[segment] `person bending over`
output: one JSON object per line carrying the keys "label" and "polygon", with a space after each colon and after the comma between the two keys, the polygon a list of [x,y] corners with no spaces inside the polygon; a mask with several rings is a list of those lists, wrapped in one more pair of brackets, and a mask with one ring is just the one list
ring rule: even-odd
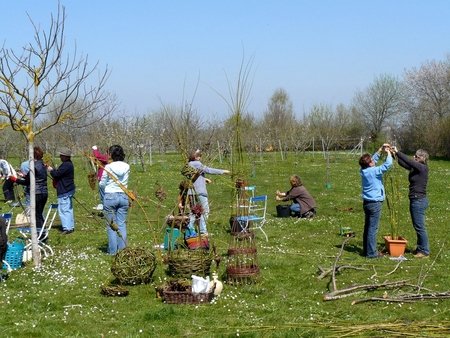
{"label": "person bending over", "polygon": [[285,192],[276,191],[276,201],[287,201],[291,200],[292,202],[291,207],[290,205],[291,216],[305,218],[313,218],[316,214],[316,203],[314,199],[305,187],[302,182],[298,175],[292,175],[289,180],[290,182],[291,188],[289,191]]}

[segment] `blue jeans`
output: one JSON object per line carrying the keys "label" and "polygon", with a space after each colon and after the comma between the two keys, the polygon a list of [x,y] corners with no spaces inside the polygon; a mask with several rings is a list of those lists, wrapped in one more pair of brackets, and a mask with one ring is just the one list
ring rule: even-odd
{"label": "blue jeans", "polygon": [[196,231],[200,231],[201,234],[206,234],[207,232],[206,222],[203,214],[200,216],[199,221],[199,228],[198,230],[195,226],[196,217],[195,215],[191,213],[189,217],[190,221],[188,226],[191,231],[193,230]]}
{"label": "blue jeans", "polygon": [[102,204],[104,203],[104,199],[105,193],[104,188],[100,187],[100,184],[98,188],[100,203]]}
{"label": "blue jeans", "polygon": [[377,243],[377,236],[379,221],[381,216],[382,202],[380,201],[364,201],[363,206],[364,211],[365,215],[365,220],[363,238],[363,255],[369,258],[374,258],[378,256]]}
{"label": "blue jeans", "polygon": [[410,199],[410,213],[413,225],[417,235],[417,246],[416,248],[417,252],[421,252],[427,255],[429,255],[430,252],[427,232],[425,224],[425,212],[428,207],[428,200],[425,196],[424,198],[414,198]]}
{"label": "blue jeans", "polygon": [[[127,243],[127,239],[126,222],[129,205],[128,196],[122,192],[115,193],[105,193],[104,200],[104,206],[103,210],[107,221],[108,249],[107,250],[108,254],[115,255],[120,250],[125,248]],[[109,224],[114,223],[118,226],[118,231],[113,230]]]}
{"label": "blue jeans", "polygon": [[206,234],[208,233],[206,223],[207,218],[208,220],[209,214],[209,206],[208,197],[204,195],[199,195],[197,196],[199,204],[202,206],[203,212],[199,219],[199,229],[195,229],[195,222],[196,218],[194,214],[191,213],[190,216],[189,228],[192,230],[199,230],[201,234]]}
{"label": "blue jeans", "polygon": [[290,210],[294,213],[298,213],[299,215],[301,211],[301,207],[300,204],[296,203],[294,203],[290,205]]}
{"label": "blue jeans", "polygon": [[208,197],[204,195],[198,195],[198,198],[201,205],[203,209],[203,216],[206,222],[207,218],[208,220],[210,210],[209,207]]}
{"label": "blue jeans", "polygon": [[58,196],[58,212],[62,227],[62,230],[65,231],[74,230],[74,217],[72,197],[73,197],[76,191],[72,191]]}

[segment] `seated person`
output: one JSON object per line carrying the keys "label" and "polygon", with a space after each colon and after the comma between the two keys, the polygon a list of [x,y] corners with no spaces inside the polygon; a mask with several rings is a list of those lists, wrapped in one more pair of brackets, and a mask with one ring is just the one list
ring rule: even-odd
{"label": "seated person", "polygon": [[316,203],[314,199],[303,185],[300,177],[296,175],[292,175],[290,178],[291,189],[285,193],[278,190],[276,192],[276,201],[287,201],[291,200],[293,201],[290,207],[291,212],[291,216],[305,218],[311,218],[315,216],[316,212]]}

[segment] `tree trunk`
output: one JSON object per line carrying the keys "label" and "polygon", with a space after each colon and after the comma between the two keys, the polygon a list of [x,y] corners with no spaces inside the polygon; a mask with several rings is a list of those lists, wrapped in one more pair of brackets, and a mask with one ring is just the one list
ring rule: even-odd
{"label": "tree trunk", "polygon": [[40,251],[38,243],[36,224],[36,198],[35,191],[36,193],[35,180],[35,174],[34,151],[34,142],[29,140],[28,145],[28,155],[30,166],[30,227],[31,231],[32,251],[32,255],[34,266],[38,267],[41,263]]}

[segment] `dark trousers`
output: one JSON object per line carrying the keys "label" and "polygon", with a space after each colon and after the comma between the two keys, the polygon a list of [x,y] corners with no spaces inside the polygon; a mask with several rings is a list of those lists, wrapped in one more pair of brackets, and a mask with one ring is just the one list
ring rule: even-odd
{"label": "dark trousers", "polygon": [[37,229],[41,229],[43,227],[44,223],[44,214],[43,216],[45,206],[48,198],[48,194],[36,194],[36,227]]}
{"label": "dark trousers", "polygon": [[14,183],[10,180],[8,179],[4,181],[3,185],[3,189],[4,197],[6,201],[10,200],[14,201],[15,200],[14,187]]}

